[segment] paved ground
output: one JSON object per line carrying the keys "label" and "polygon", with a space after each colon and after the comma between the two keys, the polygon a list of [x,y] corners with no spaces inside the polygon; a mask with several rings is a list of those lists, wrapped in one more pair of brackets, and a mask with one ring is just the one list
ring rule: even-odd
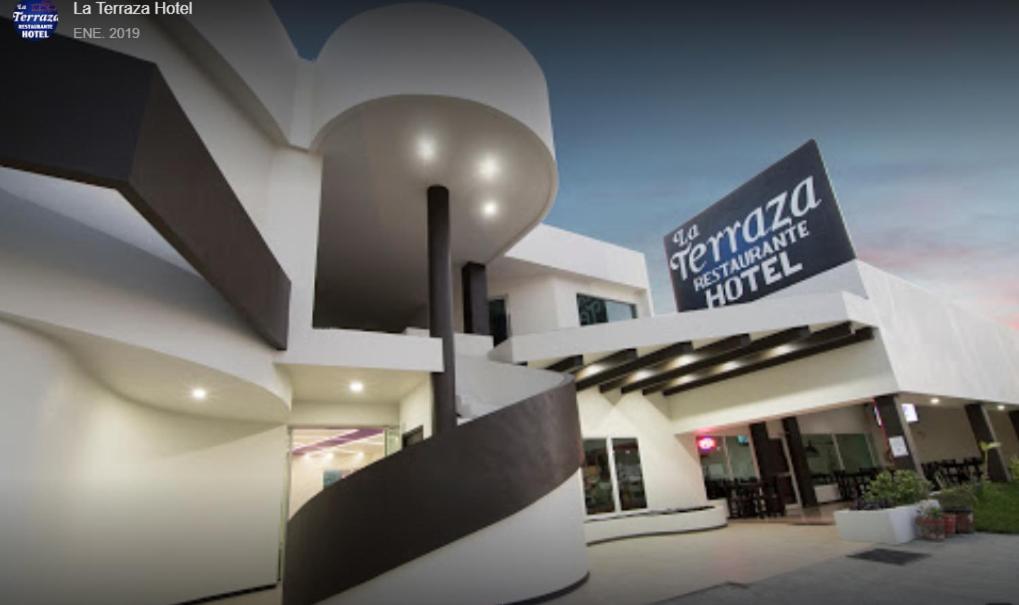
{"label": "paved ground", "polygon": [[[725,529],[700,533],[624,540],[589,547],[590,581],[572,593],[548,603],[555,605],[769,605],[913,605],[982,605],[999,602],[1019,605],[1019,537],[982,534],[955,537],[943,543],[917,542],[889,549],[930,554],[924,559],[902,566],[850,559],[847,555],[871,549],[873,545],[840,541],[833,526],[754,522],[732,524]],[[280,599],[278,590],[216,602],[220,605],[278,605]]]}
{"label": "paved ground", "polygon": [[902,566],[839,557],[746,585],[727,584],[681,597],[661,601],[661,605],[746,605],[750,604],[815,605],[904,605],[921,604],[930,605],[1019,604],[1019,536],[977,534],[954,537],[942,543],[918,542],[886,549],[924,553],[930,556]]}
{"label": "paved ground", "polygon": [[845,542],[839,539],[833,526],[811,526],[758,523],[734,523],[724,529],[698,533],[624,540],[593,546],[588,549],[591,574],[589,581],[577,590],[561,598],[548,602],[555,605],[643,605],[730,582],[749,584],[805,567],[823,560],[837,558],[869,548],[869,544]]}

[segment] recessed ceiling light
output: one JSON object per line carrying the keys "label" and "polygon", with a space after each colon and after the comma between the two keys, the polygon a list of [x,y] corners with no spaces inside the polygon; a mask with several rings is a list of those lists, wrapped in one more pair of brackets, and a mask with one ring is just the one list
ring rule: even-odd
{"label": "recessed ceiling light", "polygon": [[350,391],[354,393],[359,393],[363,392],[364,388],[364,384],[359,381],[352,381],[349,385]]}
{"label": "recessed ceiling light", "polygon": [[494,178],[499,173],[499,165],[495,158],[491,156],[483,158],[479,165],[479,172],[480,176],[486,179]]}
{"label": "recessed ceiling light", "polygon": [[431,137],[421,137],[417,143],[417,152],[419,157],[426,162],[434,159],[436,155],[436,143]]}
{"label": "recessed ceiling light", "polygon": [[205,400],[207,398],[208,394],[207,390],[200,387],[196,387],[191,390],[191,397],[196,400],[201,401]]}
{"label": "recessed ceiling light", "polygon": [[933,397],[930,399],[930,403],[936,405],[940,403],[940,399],[937,397]]}
{"label": "recessed ceiling light", "polygon": [[998,405],[997,408],[998,411],[1004,411],[1006,408],[1006,406],[1002,405]]}
{"label": "recessed ceiling light", "polygon": [[482,206],[482,214],[487,217],[493,217],[498,214],[498,204],[494,201],[490,200],[485,202]]}

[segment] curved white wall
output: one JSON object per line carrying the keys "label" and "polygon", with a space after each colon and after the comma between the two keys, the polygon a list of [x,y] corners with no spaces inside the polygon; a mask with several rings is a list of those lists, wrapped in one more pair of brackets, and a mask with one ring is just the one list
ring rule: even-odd
{"label": "curved white wall", "polygon": [[582,490],[579,470],[560,486],[527,508],[495,524],[333,597],[321,601],[321,605],[401,603],[413,602],[423,605],[446,605],[452,603],[509,603],[547,594],[569,586],[584,577],[589,570],[583,529]]}
{"label": "curved white wall", "polygon": [[0,584],[4,602],[22,605],[100,603],[106,605],[169,604],[276,582],[288,439],[285,427],[213,420],[161,411],[118,398],[84,374],[58,345],[33,332],[0,321],[0,385],[0,502]]}
{"label": "curved white wall", "polygon": [[60,326],[150,350],[212,368],[257,386],[278,399],[281,413],[287,409],[290,399],[290,384],[274,367],[276,352],[262,341],[202,278],[93,229],[0,191],[0,271],[5,286],[0,289],[0,312]]}
{"label": "curved white wall", "polygon": [[318,78],[311,132],[318,134],[333,118],[368,100],[398,95],[435,95],[455,97],[482,103],[505,113],[526,125],[542,140],[554,157],[554,148],[546,82],[540,67],[523,45],[507,32],[490,21],[465,11],[437,4],[408,3],[363,12],[341,25],[326,43],[316,62]]}

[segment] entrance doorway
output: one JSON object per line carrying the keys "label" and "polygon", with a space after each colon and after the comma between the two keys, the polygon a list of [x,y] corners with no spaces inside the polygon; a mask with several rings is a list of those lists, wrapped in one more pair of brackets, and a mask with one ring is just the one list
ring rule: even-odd
{"label": "entrance doorway", "polygon": [[289,513],[290,518],[307,502],[325,488],[359,471],[367,466],[400,449],[400,438],[398,430],[387,427],[317,427],[313,428],[294,428],[291,432]]}

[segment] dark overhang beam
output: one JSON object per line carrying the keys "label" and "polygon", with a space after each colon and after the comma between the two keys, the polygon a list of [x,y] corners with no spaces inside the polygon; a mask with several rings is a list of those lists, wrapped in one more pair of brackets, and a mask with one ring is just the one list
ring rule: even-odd
{"label": "dark overhang beam", "polygon": [[634,361],[637,357],[636,349],[631,348],[621,350],[588,364],[576,372],[577,386],[578,392],[582,387],[579,385],[583,382],[595,379],[603,374],[616,368],[621,365]]}
{"label": "dark overhang beam", "polygon": [[571,373],[583,367],[583,359],[582,355],[574,355],[562,359],[544,368],[549,371],[564,373]]}
{"label": "dark overhang beam", "polygon": [[811,333],[808,326],[800,326],[777,332],[755,340],[745,342],[742,346],[728,347],[722,351],[698,361],[678,367],[667,373],[666,380],[657,380],[652,384],[643,388],[643,394],[649,394],[657,392],[668,387],[670,383],[682,377],[719,364],[727,363],[746,356],[809,337]]}
{"label": "dark overhang beam", "polygon": [[640,370],[664,363],[681,355],[689,353],[693,350],[692,344],[688,342],[680,342],[635,358],[577,381],[577,391],[595,386],[608,387],[602,388],[602,392],[618,388],[629,375]]}
{"label": "dark overhang beam", "polygon": [[861,328],[853,332],[850,324],[842,324],[817,332],[810,337],[788,345],[788,349],[775,349],[760,352],[741,361],[737,367],[722,370],[721,366],[710,368],[700,373],[678,379],[670,383],[664,388],[663,395],[668,396],[780,365],[868,340],[873,339],[873,328],[867,327]]}
{"label": "dark overhang beam", "polygon": [[623,394],[638,390],[645,389],[664,383],[684,373],[690,372],[712,364],[714,359],[721,355],[740,349],[751,343],[751,337],[747,334],[740,334],[725,338],[707,345],[688,354],[689,359],[684,363],[677,365],[682,360],[678,358],[671,364],[664,366],[662,370],[650,376],[628,381],[619,388]]}

